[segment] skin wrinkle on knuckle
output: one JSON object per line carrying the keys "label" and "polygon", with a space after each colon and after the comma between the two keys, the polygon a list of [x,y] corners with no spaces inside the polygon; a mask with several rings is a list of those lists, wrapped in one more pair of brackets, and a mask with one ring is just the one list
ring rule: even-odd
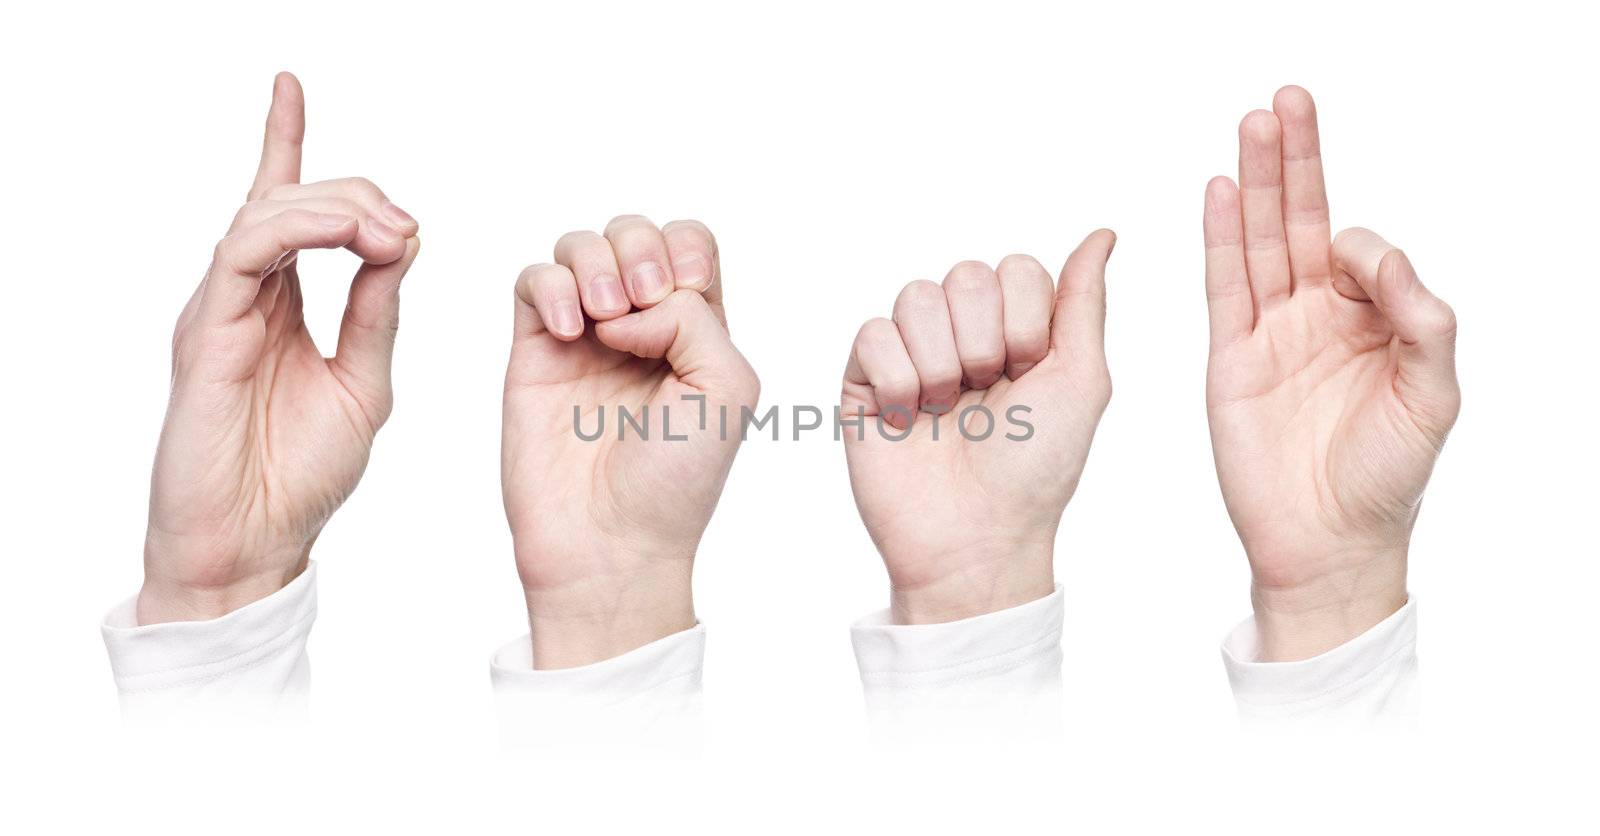
{"label": "skin wrinkle on knuckle", "polygon": [[931,368],[918,367],[919,379],[925,396],[931,395],[935,396],[947,394],[958,389],[962,378],[962,372],[959,366],[952,368],[941,365],[937,365]]}
{"label": "skin wrinkle on knuckle", "polygon": [[387,199],[381,189],[372,181],[366,177],[356,176],[344,179],[341,183],[343,190],[350,194],[377,202]]}
{"label": "skin wrinkle on knuckle", "polygon": [[968,377],[979,378],[998,372],[1004,367],[1006,356],[1004,352],[987,351],[962,358],[963,369]]}
{"label": "skin wrinkle on knuckle", "polygon": [[569,252],[594,245],[598,242],[605,242],[603,236],[591,230],[574,230],[566,233],[558,238],[554,249],[558,253]]}
{"label": "skin wrinkle on knuckle", "polygon": [[634,234],[648,228],[653,230],[654,226],[645,216],[635,214],[631,215],[619,215],[610,220],[605,227],[604,237],[610,238],[620,234]]}
{"label": "skin wrinkle on knuckle", "polygon": [[1031,323],[1027,325],[1013,325],[1005,330],[1005,341],[1008,355],[1015,354],[1021,359],[1040,359],[1048,349],[1049,331],[1047,327],[1036,327]]}
{"label": "skin wrinkle on knuckle", "polygon": [[965,261],[953,266],[942,285],[947,293],[953,291],[961,295],[970,296],[984,295],[991,285],[995,285],[994,274],[984,263],[972,261]]}

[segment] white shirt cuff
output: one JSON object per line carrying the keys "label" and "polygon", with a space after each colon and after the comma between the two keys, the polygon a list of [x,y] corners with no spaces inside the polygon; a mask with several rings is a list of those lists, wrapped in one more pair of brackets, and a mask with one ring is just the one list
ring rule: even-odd
{"label": "white shirt cuff", "polygon": [[317,611],[316,563],[311,563],[303,573],[277,592],[223,616],[210,620],[137,625],[134,597],[123,602],[106,614],[101,627],[115,682],[125,710],[137,714],[200,709],[226,702],[235,708],[240,700],[269,706],[302,701],[310,675],[306,646]]}
{"label": "white shirt cuff", "polygon": [[491,677],[504,738],[508,745],[591,745],[598,743],[681,749],[697,744],[706,632],[702,623],[691,628],[665,637],[621,655],[577,668],[534,670],[531,638],[528,634],[502,646],[491,658]]}
{"label": "white shirt cuff", "polygon": [[870,615],[853,625],[851,635],[863,685],[869,719],[876,733],[890,738],[925,739],[972,730],[985,734],[1037,739],[1060,732],[1061,638],[1064,614],[1062,588],[1058,585],[1050,595],[1009,609],[948,623],[919,625],[891,625],[887,610]]}
{"label": "white shirt cuff", "polygon": [[1235,628],[1223,642],[1222,655],[1241,719],[1248,725],[1283,723],[1347,725],[1403,724],[1415,718],[1417,665],[1416,647],[1417,629],[1416,601],[1412,598],[1391,616],[1345,644],[1310,659],[1292,662],[1259,662],[1259,639],[1254,618],[1247,619]]}

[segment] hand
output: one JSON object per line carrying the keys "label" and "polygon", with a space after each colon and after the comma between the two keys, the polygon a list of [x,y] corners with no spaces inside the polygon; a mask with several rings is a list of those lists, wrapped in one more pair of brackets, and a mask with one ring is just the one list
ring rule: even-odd
{"label": "hand", "polygon": [[951,621],[1011,607],[1048,595],[1053,589],[1053,543],[1062,512],[1077,486],[1099,418],[1110,399],[1111,386],[1103,349],[1105,302],[1104,269],[1116,239],[1108,229],[1092,233],[1067,260],[1058,291],[1040,264],[1029,256],[1007,256],[995,271],[978,261],[957,264],[940,285],[923,280],[906,285],[896,301],[893,318],[867,321],[856,338],[844,377],[841,410],[846,422],[864,414],[864,427],[845,426],[846,453],[857,506],[890,574],[892,618],[902,624]]}
{"label": "hand", "polygon": [[[398,318],[398,286],[418,252],[417,224],[368,181],[357,179],[298,184],[305,109],[299,81],[285,72],[276,79],[259,171],[247,202],[218,246],[207,274],[180,317],[174,335],[172,394],[156,457],[145,554],[145,581],[135,604],[139,624],[214,618],[272,593],[301,573],[322,526],[352,491],[365,468],[373,438],[391,411],[390,363]],[[354,277],[335,357],[325,359],[316,348],[302,318],[302,296],[294,258],[301,248],[348,248],[364,261]]]}
{"label": "hand", "polygon": [[[518,279],[514,337],[504,399],[502,466],[504,497],[529,613],[536,668],[573,667],[609,658],[695,625],[690,572],[698,543],[715,507],[741,440],[741,408],[753,408],[760,392],[757,376],[730,340],[722,303],[722,285],[716,243],[704,224],[676,221],[659,230],[644,217],[614,218],[602,236],[589,231],[567,234],[555,245],[555,263],[529,266]],[[621,421],[620,408],[649,429],[648,440]]]}
{"label": "hand", "polygon": [[1424,488],[1460,405],[1454,365],[1455,318],[1450,308],[1423,287],[1406,256],[1366,229],[1347,229],[1331,242],[1314,103],[1303,89],[1287,86],[1275,96],[1274,111],[1252,111],[1240,125],[1239,188],[1223,176],[1210,181],[1205,208],[1206,277],[1211,336],[1207,399],[1216,464],[1227,508],[1246,549],[1253,575],[1253,600],[1264,662],[1304,659],[1336,647],[1370,628],[1404,605],[1407,550]]}

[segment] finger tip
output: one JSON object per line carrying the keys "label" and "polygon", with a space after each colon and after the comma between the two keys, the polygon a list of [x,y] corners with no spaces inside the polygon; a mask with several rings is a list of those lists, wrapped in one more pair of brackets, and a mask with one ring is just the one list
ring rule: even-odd
{"label": "finger tip", "polygon": [[1207,182],[1206,193],[1208,199],[1217,202],[1224,202],[1237,194],[1237,188],[1232,178],[1224,175],[1216,175]]}
{"label": "finger tip", "polygon": [[1315,114],[1315,105],[1312,96],[1305,88],[1291,84],[1280,88],[1275,94],[1273,100],[1273,111],[1281,117],[1286,118],[1302,119]]}
{"label": "finger tip", "polygon": [[298,78],[292,72],[285,70],[277,73],[274,78],[274,99],[289,103],[303,97],[303,88]]}
{"label": "finger tip", "polygon": [[1276,114],[1269,110],[1257,109],[1251,111],[1243,117],[1239,125],[1239,135],[1243,141],[1257,143],[1268,143],[1276,141],[1281,131],[1281,124]]}
{"label": "finger tip", "polygon": [[1221,228],[1229,228],[1240,223],[1241,204],[1238,188],[1231,178],[1224,176],[1215,176],[1207,183],[1204,200],[1204,218],[1208,229],[1214,226]]}

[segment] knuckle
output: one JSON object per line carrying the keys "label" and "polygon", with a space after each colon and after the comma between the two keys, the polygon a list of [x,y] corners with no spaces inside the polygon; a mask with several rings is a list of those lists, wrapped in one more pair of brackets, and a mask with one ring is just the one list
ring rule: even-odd
{"label": "knuckle", "polygon": [[613,217],[606,225],[605,229],[607,238],[614,233],[629,230],[635,230],[645,227],[653,228],[654,224],[645,216],[637,214],[626,214]]}
{"label": "knuckle", "polygon": [[914,406],[919,394],[919,381],[914,377],[895,376],[871,384],[876,398],[881,406],[909,404]]}
{"label": "knuckle", "polygon": [[896,302],[896,309],[921,310],[944,304],[942,288],[937,284],[929,280],[917,280],[907,284],[900,293]]}
{"label": "knuckle", "polygon": [[754,405],[759,401],[762,385],[758,374],[746,359],[740,355],[740,368],[736,385],[736,395],[743,404]]}
{"label": "knuckle", "polygon": [[1338,248],[1343,246],[1347,246],[1363,237],[1374,235],[1371,231],[1362,227],[1349,227],[1338,232],[1335,236],[1333,242],[1333,247]]}
{"label": "knuckle", "polygon": [[1035,362],[1044,358],[1048,348],[1048,330],[1029,326],[1015,328],[1006,335],[1007,355],[1012,361]]}
{"label": "knuckle", "polygon": [[665,305],[672,309],[682,311],[696,309],[705,309],[709,312],[709,306],[700,292],[685,288],[672,291],[659,305]]}
{"label": "knuckle", "polygon": [[543,283],[552,276],[553,270],[558,269],[555,265],[544,263],[537,263],[524,268],[518,276],[518,284],[526,286],[531,290]]}
{"label": "knuckle", "polygon": [[988,373],[1002,368],[1006,360],[1006,353],[1003,347],[994,347],[986,346],[979,350],[968,353],[961,358],[964,369],[969,375],[976,373]]}
{"label": "knuckle", "polygon": [[957,389],[962,378],[963,371],[959,364],[948,364],[941,362],[918,367],[918,375],[924,389],[933,394],[938,394]]}
{"label": "knuckle", "polygon": [[[329,199],[332,209],[336,212],[352,216],[360,216],[366,214],[365,208],[356,200],[346,197],[334,197]],[[305,210],[294,210],[297,211],[307,211]]]}
{"label": "knuckle", "polygon": [[213,256],[212,261],[215,266],[224,270],[231,270],[233,266],[233,259],[237,245],[233,236],[229,235],[219,240],[213,249]]}
{"label": "knuckle", "polygon": [[968,260],[956,264],[947,275],[943,286],[948,290],[964,293],[983,291],[994,283],[994,273],[988,265],[982,262]]}
{"label": "knuckle", "polygon": [[574,230],[566,233],[558,238],[555,247],[559,251],[589,246],[598,241],[604,240],[599,234],[591,230]]}
{"label": "knuckle", "polygon": [[375,183],[366,177],[357,176],[344,179],[344,186],[351,193],[361,196],[375,198],[383,198],[383,192]]}
{"label": "knuckle", "polygon": [[1048,274],[1042,264],[1031,255],[1018,253],[1006,255],[999,263],[996,271],[1002,276],[1009,274]]}
{"label": "knuckle", "polygon": [[1453,307],[1440,300],[1434,310],[1430,325],[1435,333],[1454,339],[1457,331],[1457,317]]}
{"label": "knuckle", "polygon": [[873,345],[880,345],[891,338],[898,339],[898,331],[893,321],[882,317],[867,320],[858,331],[857,341],[864,344]]}

